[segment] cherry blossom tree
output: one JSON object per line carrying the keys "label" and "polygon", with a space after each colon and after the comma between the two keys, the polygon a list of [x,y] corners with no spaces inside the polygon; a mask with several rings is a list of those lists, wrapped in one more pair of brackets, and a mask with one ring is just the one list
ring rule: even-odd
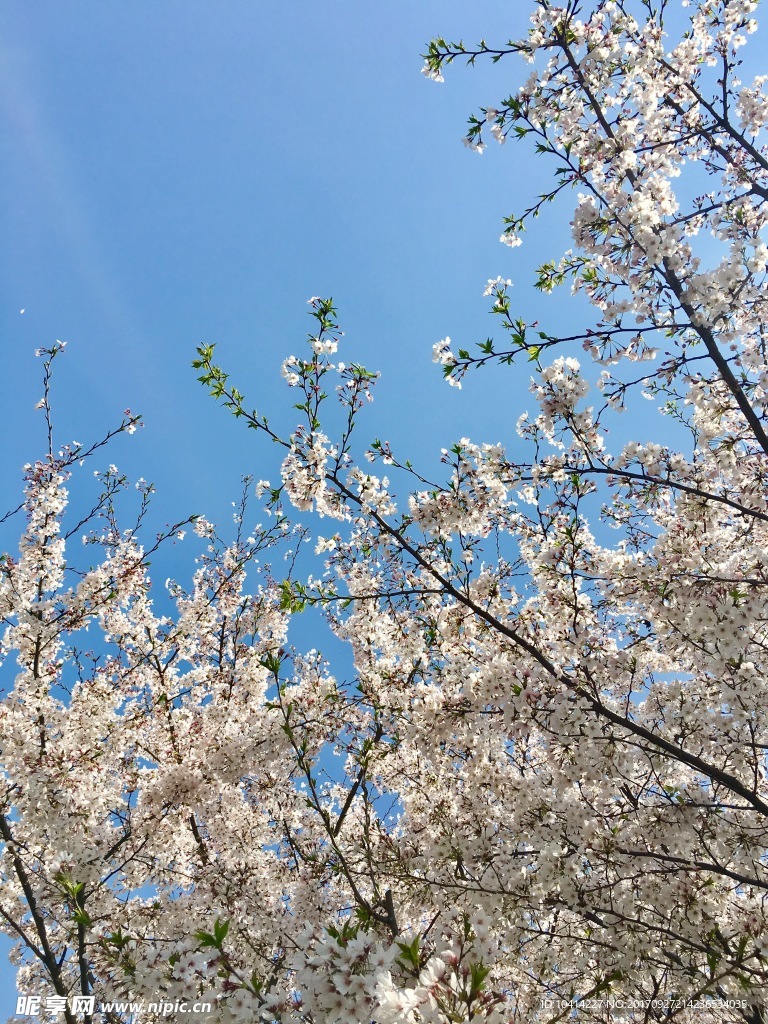
{"label": "cherry blossom tree", "polygon": [[[49,453],[27,473],[26,524],[19,556],[2,560],[3,654],[18,661],[16,683],[0,707],[4,776],[0,918],[17,943],[21,988],[67,999],[95,997],[91,1020],[127,1020],[116,999],[153,1000],[207,1004],[202,1019],[295,1024],[433,1024],[579,1021],[768,1021],[768,816],[766,690],[768,535],[765,335],[768,192],[765,77],[742,84],[738,51],[755,29],[753,0],[657,1],[537,2],[528,37],[496,48],[433,40],[423,70],[437,81],[452,62],[521,58],[531,66],[522,87],[470,119],[466,144],[481,152],[487,138],[532,143],[554,169],[552,187],[506,219],[503,240],[514,247],[546,203],[572,210],[573,249],[536,272],[542,293],[570,283],[595,309],[590,325],[564,338],[514,310],[508,279],[490,280],[485,292],[507,341],[485,340],[475,352],[438,341],[433,354],[451,385],[482,366],[517,363],[531,369],[535,412],[519,416],[513,449],[462,438],[443,452],[444,479],[431,480],[385,440],[360,440],[360,419],[378,375],[338,357],[341,335],[331,300],[312,298],[309,349],[284,361],[283,374],[303,421],[286,437],[250,405],[203,345],[194,364],[215,399],[283,450],[281,481],[258,483],[266,526],[252,527],[244,495],[235,540],[226,544],[204,518],[173,526],[149,543],[139,540],[150,489],[141,484],[138,523],[119,526],[116,508],[126,481],[110,468],[91,513],[66,525],[67,481],[101,446],[54,448],[48,386],[56,347],[44,353]],[[190,526],[203,546],[191,588],[169,582],[162,615],[151,599],[147,557]],[[301,652],[301,612],[316,605],[354,656],[354,679],[336,679],[317,651]],[[643,395],[655,403],[669,446],[641,437],[612,448],[618,415],[631,419]],[[79,535],[101,560],[79,568],[64,547]],[[269,560],[285,544],[294,553],[287,579]],[[544,297],[532,319],[547,324]],[[141,1020],[164,1019],[144,1004]]]}

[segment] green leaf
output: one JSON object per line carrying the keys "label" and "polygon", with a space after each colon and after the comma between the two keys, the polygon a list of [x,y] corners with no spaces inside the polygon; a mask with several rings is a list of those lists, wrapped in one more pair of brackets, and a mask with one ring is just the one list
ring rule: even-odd
{"label": "green leaf", "polygon": [[261,662],[262,666],[266,668],[270,672],[276,676],[278,676],[281,665],[281,661],[279,655],[271,653],[268,653]]}
{"label": "green leaf", "polygon": [[418,971],[420,967],[420,954],[419,950],[420,942],[420,936],[417,934],[411,943],[397,942],[397,945],[400,950],[402,960],[413,968]]}
{"label": "green leaf", "polygon": [[203,931],[194,932],[194,936],[203,948],[214,948],[221,951],[224,939],[229,929],[229,921],[222,922],[217,918],[214,927],[213,934]]}
{"label": "green leaf", "polygon": [[490,967],[479,962],[470,964],[470,996],[474,998],[483,990],[485,980],[490,972]]}

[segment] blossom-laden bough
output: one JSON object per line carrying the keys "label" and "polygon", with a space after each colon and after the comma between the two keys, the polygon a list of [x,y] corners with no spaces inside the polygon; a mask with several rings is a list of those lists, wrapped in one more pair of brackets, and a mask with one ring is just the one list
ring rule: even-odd
{"label": "blossom-laden bough", "polygon": [[[768,153],[761,139],[768,113],[762,78],[739,83],[739,51],[755,26],[753,0],[705,0],[687,5],[687,30],[677,46],[670,37],[682,13],[669,0],[556,5],[539,0],[527,38],[496,49],[434,40],[426,56],[425,73],[438,81],[452,61],[523,57],[533,68],[520,90],[470,119],[467,144],[481,151],[485,138],[533,140],[543,157],[556,158],[554,187],[507,221],[503,238],[514,247],[541,208],[577,192],[572,251],[539,269],[536,282],[544,292],[568,282],[597,308],[597,322],[564,338],[514,312],[508,279],[490,280],[486,292],[510,342],[484,341],[476,355],[441,340],[433,353],[454,385],[476,366],[521,362],[532,369],[537,414],[518,419],[516,452],[464,438],[443,452],[446,480],[431,481],[384,440],[358,446],[357,423],[377,378],[362,366],[337,362],[340,334],[331,300],[312,298],[309,353],[282,366],[304,422],[285,438],[245,401],[204,345],[194,363],[214,397],[283,450],[281,483],[267,490],[271,527],[222,547],[205,520],[195,524],[210,544],[189,594],[173,586],[174,613],[159,617],[149,601],[145,551],[114,523],[111,497],[99,501],[105,560],[68,588],[61,545],[64,476],[80,452],[50,456],[31,471],[21,559],[3,563],[4,647],[18,652],[20,673],[0,717],[6,768],[1,916],[23,951],[22,979],[59,993],[211,996],[211,1020],[301,1024],[434,1024],[578,1021],[768,1021],[768,823],[766,671],[768,556],[765,310]],[[336,682],[317,654],[291,655],[286,640],[287,620],[316,604],[354,655],[354,682]],[[312,536],[323,566],[307,579],[297,559],[287,580],[264,571],[254,597],[243,592],[246,565],[290,531],[289,514]],[[639,436],[612,452],[608,429],[617,413],[635,410],[640,392],[661,404],[669,446]],[[105,633],[111,653],[80,658],[64,644],[89,619]],[[576,356],[580,344],[598,366],[598,397]]]}

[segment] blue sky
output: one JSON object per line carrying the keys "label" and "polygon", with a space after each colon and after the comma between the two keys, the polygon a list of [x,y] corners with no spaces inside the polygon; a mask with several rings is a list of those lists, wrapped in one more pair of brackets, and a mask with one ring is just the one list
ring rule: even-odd
{"label": "blue sky", "polygon": [[[189,367],[198,343],[218,342],[220,360],[261,411],[288,409],[290,402],[278,375],[283,358],[301,350],[310,324],[305,301],[312,295],[333,295],[347,336],[342,357],[384,372],[366,434],[390,439],[399,451],[432,467],[441,447],[460,437],[514,443],[514,420],[528,405],[526,368],[470,376],[461,392],[446,387],[431,360],[431,346],[446,334],[467,348],[493,330],[482,291],[487,277],[513,277],[522,314],[553,330],[574,316],[567,295],[543,299],[530,288],[531,269],[567,246],[567,230],[549,213],[520,250],[498,244],[504,214],[519,211],[536,191],[542,170],[520,147],[492,148],[481,158],[460,146],[467,114],[512,92],[527,72],[514,62],[454,69],[440,87],[422,78],[420,54],[432,35],[503,41],[524,31],[528,5],[488,0],[390,0],[384,4],[209,0],[135,0],[131,4],[10,0],[0,10],[0,214],[6,250],[0,282],[0,327],[4,372],[0,380],[0,419],[6,440],[0,459],[1,512],[20,500],[20,466],[44,453],[36,347],[64,339],[69,350],[57,364],[55,399],[58,442],[94,440],[116,423],[126,407],[142,413],[147,426],[132,438],[120,438],[103,460],[155,483],[160,520],[172,522],[196,511],[220,522],[230,517],[242,473],[276,478],[276,456],[209,400]],[[0,968],[0,1015],[13,1013],[15,988],[9,967]]]}
{"label": "blue sky", "polygon": [[481,291],[487,277],[512,276],[550,249],[522,257],[498,244],[501,222],[528,170],[521,149],[476,156],[459,144],[467,113],[509,91],[520,74],[514,66],[457,71],[440,87],[419,75],[423,45],[434,34],[506,37],[525,28],[501,3],[398,2],[373,6],[342,2],[333,5],[171,2],[124,5],[45,5],[34,1],[3,8],[0,95],[3,123],[0,211],[9,245],[0,303],[7,372],[2,386],[3,414],[21,436],[3,455],[0,487],[16,495],[19,465],[37,452],[35,347],[59,337],[70,343],[59,370],[60,438],[83,440],[109,425],[126,405],[145,414],[146,430],[112,454],[121,467],[155,481],[168,508],[217,514],[257,456],[251,441],[206,399],[188,365],[198,342],[218,341],[221,359],[257,399],[284,406],[278,375],[281,359],[301,346],[307,329],[306,298],[332,293],[348,337],[347,358],[360,359],[385,373],[373,433],[393,422],[438,448],[451,435],[506,432],[507,413],[487,402],[479,422],[477,403],[447,391],[431,362],[431,345],[442,336],[481,340],[491,327]]}

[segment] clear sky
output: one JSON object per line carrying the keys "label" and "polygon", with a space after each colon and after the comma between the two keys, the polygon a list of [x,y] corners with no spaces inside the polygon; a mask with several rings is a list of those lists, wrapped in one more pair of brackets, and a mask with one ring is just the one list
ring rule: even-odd
{"label": "clear sky", "polygon": [[171,1],[100,5],[73,0],[64,5],[25,0],[2,8],[0,211],[7,249],[0,295],[0,335],[4,349],[2,412],[7,430],[18,435],[2,452],[0,488],[15,497],[20,464],[37,454],[42,436],[33,411],[38,389],[33,349],[58,337],[70,343],[59,369],[60,440],[83,439],[108,426],[126,406],[145,414],[146,430],[114,451],[114,462],[155,482],[168,509],[204,511],[213,518],[226,505],[241,473],[256,469],[254,442],[207,399],[189,367],[196,343],[218,341],[221,359],[259,404],[286,405],[282,392],[275,396],[282,358],[301,347],[308,325],[306,298],[333,294],[348,338],[347,355],[385,373],[371,431],[420,438],[433,449],[453,436],[499,433],[507,428],[507,412],[448,391],[431,362],[431,344],[448,333],[455,340],[482,340],[492,327],[481,292],[487,277],[516,276],[519,267],[552,254],[546,237],[522,256],[498,244],[502,218],[534,191],[520,147],[476,156],[459,145],[467,114],[516,87],[522,69],[514,64],[455,71],[441,87],[422,78],[420,54],[431,35],[506,38],[525,29],[524,7],[483,0],[474,4],[426,0],[370,5],[337,0],[333,4]]}
{"label": "clear sky", "polygon": [[[34,0],[7,0],[0,10],[0,209],[5,252],[0,271],[0,417],[5,440],[0,458],[0,512],[20,501],[20,467],[44,453],[36,348],[62,338],[70,344],[58,367],[55,400],[58,442],[93,440],[118,421],[126,406],[145,415],[146,429],[119,441],[103,460],[155,483],[163,522],[202,512],[218,522],[229,516],[242,473],[276,477],[275,456],[208,399],[190,367],[196,344],[216,341],[220,360],[260,410],[288,408],[278,369],[285,356],[300,351],[309,325],[306,302],[311,295],[333,295],[347,336],[341,358],[384,371],[368,434],[392,440],[400,451],[433,466],[439,448],[466,434],[479,441],[514,441],[514,420],[528,406],[526,369],[472,376],[461,393],[444,385],[430,349],[444,335],[467,347],[493,330],[482,291],[488,277],[513,277],[522,314],[553,330],[570,314],[567,296],[543,300],[528,287],[531,267],[562,252],[568,232],[551,216],[520,250],[499,245],[503,215],[521,210],[537,189],[541,168],[513,143],[479,157],[460,146],[467,114],[514,91],[528,72],[515,62],[452,70],[443,86],[430,83],[419,74],[426,42],[434,35],[500,41],[524,32],[529,4],[495,0],[390,0],[384,3],[253,0],[133,0],[129,3]],[[0,969],[0,1016],[13,1013],[15,988],[4,960]]]}

